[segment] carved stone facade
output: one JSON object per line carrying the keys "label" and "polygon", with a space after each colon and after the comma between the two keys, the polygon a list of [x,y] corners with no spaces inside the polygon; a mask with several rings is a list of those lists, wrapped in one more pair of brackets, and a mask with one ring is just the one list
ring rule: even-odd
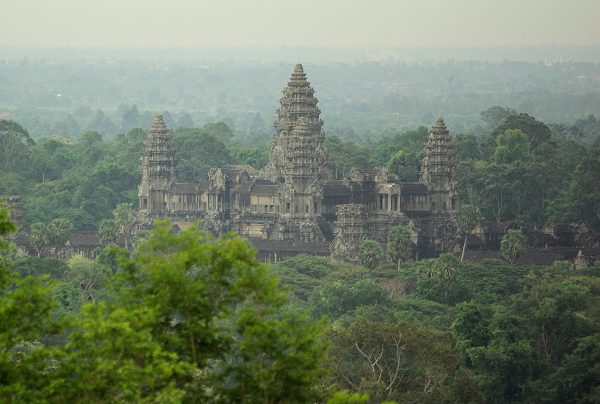
{"label": "carved stone facade", "polygon": [[143,223],[150,224],[154,218],[170,217],[173,223],[183,227],[199,220],[214,233],[233,231],[250,239],[260,249],[274,250],[265,255],[279,257],[299,252],[322,254],[332,253],[334,257],[352,261],[364,239],[375,239],[384,246],[390,227],[401,224],[410,225],[414,230],[414,239],[419,256],[430,256],[454,248],[456,229],[455,217],[458,211],[457,167],[452,139],[442,119],[438,119],[431,131],[426,145],[420,181],[412,183],[400,181],[384,169],[366,170],[351,170],[347,178],[335,181],[323,147],[322,122],[313,89],[307,79],[301,64],[295,67],[281,100],[275,125],[274,145],[268,165],[260,172],[246,165],[229,166],[211,169],[207,178],[196,183],[177,183],[175,179],[175,155],[169,134],[161,116],[157,116],[149,132],[140,161],[141,181],[139,188],[139,216]]}

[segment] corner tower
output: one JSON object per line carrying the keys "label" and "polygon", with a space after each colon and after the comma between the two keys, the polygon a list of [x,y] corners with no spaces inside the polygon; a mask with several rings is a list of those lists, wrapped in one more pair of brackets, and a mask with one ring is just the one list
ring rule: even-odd
{"label": "corner tower", "polygon": [[459,208],[457,174],[457,163],[455,157],[455,150],[452,138],[442,118],[438,118],[431,130],[425,148],[425,156],[422,162],[420,177],[420,181],[425,184],[430,192],[430,205],[432,214],[457,214]]}
{"label": "corner tower", "polygon": [[171,187],[175,180],[175,153],[169,132],[163,120],[162,115],[156,115],[147,137],[144,142],[144,148],[140,160],[140,166],[141,182],[138,188],[139,206],[140,213],[148,215],[160,215],[165,214],[168,210],[168,195]]}

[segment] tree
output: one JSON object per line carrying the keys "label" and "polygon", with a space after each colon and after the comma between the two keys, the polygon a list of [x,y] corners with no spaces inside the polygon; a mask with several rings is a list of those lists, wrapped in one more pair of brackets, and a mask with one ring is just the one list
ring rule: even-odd
{"label": "tree", "polygon": [[[0,259],[0,372],[2,381],[0,385],[0,400],[4,402],[43,402],[45,398],[41,391],[49,382],[48,365],[53,359],[50,354],[39,341],[44,337],[49,337],[61,331],[60,320],[53,313],[56,303],[52,295],[52,285],[43,283],[31,276],[19,279]],[[0,206],[0,252],[7,247],[4,236],[15,230],[15,226],[9,222],[7,210]]]}
{"label": "tree", "polygon": [[512,263],[513,263],[527,247],[527,241],[521,230],[508,230],[502,239],[500,246],[502,255],[506,258]]}
{"label": "tree", "polygon": [[359,252],[359,261],[363,266],[367,268],[371,271],[379,265],[384,256],[384,252],[380,245],[377,241],[371,240],[365,240],[362,245]]}
{"label": "tree", "polygon": [[499,126],[503,121],[509,117],[518,114],[515,110],[498,106],[494,106],[484,111],[480,114],[481,119],[487,124],[488,128],[492,129],[492,130]]}
{"label": "tree", "polygon": [[106,246],[112,244],[117,244],[118,240],[119,231],[119,227],[114,220],[108,220],[104,219],[100,224],[97,231],[99,237],[101,241],[103,246]]}
{"label": "tree", "polygon": [[47,225],[46,230],[47,237],[49,245],[55,249],[55,254],[58,255],[59,253],[59,249],[63,247],[69,238],[73,227],[72,223],[66,219],[58,218],[53,220]]}
{"label": "tree", "polygon": [[12,173],[15,168],[25,163],[26,159],[25,157],[30,146],[35,145],[28,132],[28,131],[15,122],[6,120],[0,120],[0,160],[3,169],[10,173]]}
{"label": "tree", "polygon": [[128,110],[123,113],[122,118],[121,128],[123,132],[127,132],[132,129],[140,126],[140,115],[136,105],[134,104]]}
{"label": "tree", "polygon": [[82,314],[59,357],[60,366],[52,374],[52,385],[45,388],[45,399],[56,402],[73,402],[86,401],[109,402],[117,399],[128,402],[176,402],[181,400],[185,391],[173,382],[175,378],[190,376],[192,367],[173,353],[169,352],[153,337],[152,328],[156,321],[154,311],[149,308],[140,307],[130,308],[111,308],[106,303],[83,306]]}
{"label": "tree", "polygon": [[530,146],[527,134],[518,129],[509,129],[497,136],[496,141],[497,145],[492,159],[497,163],[505,164],[509,164],[517,162],[527,162],[532,160],[533,156],[530,152]]}
{"label": "tree", "polygon": [[578,221],[583,221],[596,231],[600,231],[600,158],[584,157],[576,167],[572,177],[566,188],[556,200],[548,208],[550,218],[555,220]]}
{"label": "tree", "polygon": [[125,248],[128,249],[132,233],[136,218],[136,212],[132,209],[131,204],[125,203],[120,203],[113,211],[113,220],[115,224],[119,229],[119,233],[123,235],[125,244]]}
{"label": "tree", "polygon": [[448,298],[449,290],[456,277],[457,269],[459,265],[458,261],[454,255],[450,253],[441,254],[437,259],[430,261],[424,272],[426,277],[432,279],[439,280],[444,289],[444,302],[448,305]]}
{"label": "tree", "polygon": [[214,238],[204,231],[194,226],[173,235],[169,222],[157,222],[157,228],[135,249],[130,258],[124,258],[124,267],[117,283],[120,294],[117,307],[130,310],[147,308],[151,310],[154,318],[149,326],[154,340],[159,342],[165,351],[172,352],[195,368],[198,378],[190,384],[189,377],[178,377],[174,375],[172,380],[189,385],[186,394],[199,400],[203,396],[209,401],[217,393],[225,401],[255,401],[278,402],[283,400],[302,401],[315,401],[321,395],[316,389],[323,372],[319,363],[325,350],[319,338],[323,330],[321,324],[311,322],[301,313],[284,313],[280,310],[287,300],[275,279],[269,275],[268,269],[257,261],[254,251],[245,240],[237,237]]}
{"label": "tree", "polygon": [[30,230],[28,234],[29,241],[36,251],[38,257],[40,257],[41,252],[42,248],[46,246],[49,242],[46,227],[44,224],[45,223],[37,222],[32,224]]}
{"label": "tree", "polygon": [[108,270],[97,263],[79,255],[75,255],[69,259],[68,264],[69,270],[65,273],[64,278],[65,283],[73,287],[79,294],[76,307],[80,307],[87,302],[95,302],[107,292],[103,290],[103,286],[108,276]]}
{"label": "tree", "polygon": [[389,232],[387,245],[388,255],[393,262],[398,263],[396,264],[399,271],[401,262],[408,260],[411,256],[412,252],[411,229],[407,226],[394,226]]}
{"label": "tree", "polygon": [[192,128],[194,127],[194,123],[192,118],[190,114],[186,111],[182,111],[179,118],[177,122],[177,127],[180,128]]}
{"label": "tree", "polygon": [[481,219],[481,215],[479,209],[472,205],[465,204],[461,206],[459,214],[457,219],[457,223],[460,230],[463,235],[464,241],[460,261],[463,262],[465,253],[467,247],[468,237],[470,233],[475,227]]}
{"label": "tree", "polygon": [[496,138],[505,132],[509,129],[516,129],[520,130],[528,136],[531,149],[535,151],[544,143],[548,142],[551,137],[551,132],[547,125],[531,116],[525,113],[521,113],[517,115],[510,115],[496,128],[492,134],[492,138]]}

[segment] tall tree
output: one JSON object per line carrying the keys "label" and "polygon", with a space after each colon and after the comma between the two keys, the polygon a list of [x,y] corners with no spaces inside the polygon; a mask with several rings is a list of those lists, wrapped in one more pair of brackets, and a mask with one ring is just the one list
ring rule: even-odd
{"label": "tall tree", "polygon": [[71,232],[73,228],[72,224],[68,219],[58,218],[53,220],[47,225],[46,230],[47,237],[49,245],[54,248],[54,253],[58,256],[60,250],[65,244],[69,238]]}
{"label": "tall tree", "polygon": [[131,236],[136,219],[136,212],[132,209],[131,204],[125,203],[120,203],[113,211],[114,222],[123,236],[125,244],[125,248],[129,250]]}
{"label": "tall tree", "polygon": [[32,224],[28,233],[28,237],[31,244],[36,251],[38,257],[40,256],[42,248],[46,246],[49,242],[45,223],[37,222]]}
{"label": "tall tree", "polygon": [[460,207],[460,211],[457,220],[458,225],[464,239],[460,262],[463,262],[465,253],[467,247],[468,237],[471,232],[479,222],[481,219],[481,214],[479,210],[476,206],[465,204]]}
{"label": "tall tree", "polygon": [[501,124],[505,120],[509,117],[518,114],[514,109],[495,106],[481,112],[480,116],[483,121],[487,124],[488,128],[493,130]]}
{"label": "tall tree", "polygon": [[363,266],[367,268],[371,271],[378,266],[381,261],[384,257],[384,252],[380,245],[377,241],[373,240],[365,240],[362,245],[359,252],[359,261]]}
{"label": "tall tree", "polygon": [[406,261],[411,257],[412,254],[411,227],[405,226],[394,226],[390,231],[388,236],[387,249],[388,255],[392,261],[397,264],[397,268],[399,271],[401,262]]}
{"label": "tall tree", "polygon": [[527,247],[527,241],[521,230],[508,230],[502,239],[500,246],[502,255],[508,259],[512,264]]}
{"label": "tall tree", "polygon": [[29,147],[33,145],[34,143],[29,134],[28,131],[15,122],[6,120],[0,120],[0,163],[3,169],[10,173],[17,167],[20,165],[25,164],[26,157]]}

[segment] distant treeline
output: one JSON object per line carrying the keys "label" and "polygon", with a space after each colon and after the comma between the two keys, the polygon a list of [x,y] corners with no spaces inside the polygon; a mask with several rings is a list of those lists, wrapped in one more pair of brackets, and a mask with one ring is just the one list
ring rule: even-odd
{"label": "distant treeline", "polygon": [[[109,136],[131,129],[132,117],[125,114],[135,106],[140,116],[140,123],[133,123],[135,127],[144,127],[153,112],[170,111],[176,126],[181,118],[198,126],[213,122],[225,121],[239,138],[245,137],[252,128],[258,115],[269,131],[282,89],[288,80],[292,65],[274,63],[216,62],[209,60],[147,60],[115,59],[56,60],[23,58],[0,61],[0,117],[15,120],[27,128],[33,138],[47,137],[54,134],[74,138],[86,130],[95,130]],[[495,105],[504,105],[529,114],[549,123],[571,123],[590,114],[600,115],[600,65],[591,63],[555,63],[458,61],[401,63],[392,58],[388,61],[323,64],[306,64],[306,70],[319,98],[326,132],[370,131],[374,136],[383,128],[390,127],[405,130],[421,125],[429,125],[436,116],[443,116],[453,132],[477,131],[480,124],[479,111]]]}

